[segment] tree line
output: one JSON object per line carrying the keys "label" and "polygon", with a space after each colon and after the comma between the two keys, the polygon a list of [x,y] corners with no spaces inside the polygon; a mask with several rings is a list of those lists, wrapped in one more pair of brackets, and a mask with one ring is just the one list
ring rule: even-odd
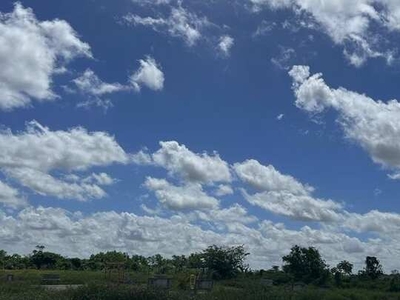
{"label": "tree line", "polygon": [[24,269],[36,269],[40,270],[44,269],[57,270],[82,270],[99,271],[104,270],[108,263],[122,262],[127,270],[142,272],[153,272],[161,274],[165,274],[173,272],[179,272],[186,269],[205,269],[213,271],[213,276],[217,278],[232,278],[243,272],[249,271],[249,267],[245,262],[245,258],[250,254],[245,251],[244,246],[226,247],[221,247],[214,245],[207,248],[200,252],[192,253],[188,256],[182,255],[173,255],[172,258],[166,258],[159,254],[147,257],[140,255],[129,255],[126,253],[115,251],[102,252],[92,255],[87,259],[65,257],[56,253],[45,251],[45,247],[41,245],[37,245],[31,254],[25,256],[17,254],[8,255],[6,251],[0,249],[0,267],[7,270]]}
{"label": "tree line", "polygon": [[[317,249],[313,247],[305,247],[295,246],[291,248],[290,253],[282,257],[282,267],[274,266],[269,270],[252,270],[246,263],[247,253],[244,246],[222,247],[214,245],[203,250],[189,255],[174,255],[170,258],[166,258],[159,254],[148,257],[140,255],[129,255],[125,253],[116,251],[102,252],[92,255],[87,259],[65,257],[59,254],[47,251],[44,246],[38,245],[29,255],[23,256],[16,254],[9,255],[6,251],[0,249],[0,267],[10,270],[17,269],[31,269],[78,270],[102,271],[108,263],[122,262],[127,270],[146,273],[170,274],[188,270],[199,269],[208,270],[214,279],[226,279],[235,278],[240,275],[249,276],[262,276],[266,275],[278,283],[299,282],[306,284],[323,285],[330,281],[339,286],[345,285],[353,279],[374,281],[384,275],[383,270],[378,258],[370,256],[365,257],[365,267],[353,275],[353,265],[345,259],[332,268],[326,263]],[[397,280],[392,284],[400,288],[400,274],[396,271],[392,271],[392,278]]]}

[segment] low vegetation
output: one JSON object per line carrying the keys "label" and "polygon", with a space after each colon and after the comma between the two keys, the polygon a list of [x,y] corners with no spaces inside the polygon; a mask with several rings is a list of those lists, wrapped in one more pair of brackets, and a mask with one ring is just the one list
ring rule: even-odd
{"label": "low vegetation", "polygon": [[[89,259],[67,258],[57,254],[45,251],[44,246],[38,246],[29,256],[9,255],[4,251],[0,251],[0,265],[3,269],[0,273],[2,280],[0,284],[0,299],[78,299],[139,299],[172,299],[227,299],[231,300],[264,299],[315,299],[322,300],[393,299],[400,299],[400,274],[396,271],[385,275],[377,257],[365,257],[365,268],[353,275],[353,264],[344,260],[334,267],[330,268],[323,259],[317,249],[294,246],[288,255],[284,256],[282,269],[276,266],[268,270],[251,270],[245,263],[248,254],[243,247],[225,247],[211,246],[201,252],[185,256],[174,256],[169,259],[156,255],[147,258],[137,255],[132,256],[114,251],[92,255]],[[199,278],[214,280],[214,288],[210,291],[193,291],[189,280],[193,273]],[[147,280],[156,275],[173,279],[173,285],[169,290],[163,290],[147,286]],[[61,285],[74,285],[59,289],[50,289],[42,285],[43,274],[59,274]],[[105,269],[116,265],[121,267],[105,273]]]}

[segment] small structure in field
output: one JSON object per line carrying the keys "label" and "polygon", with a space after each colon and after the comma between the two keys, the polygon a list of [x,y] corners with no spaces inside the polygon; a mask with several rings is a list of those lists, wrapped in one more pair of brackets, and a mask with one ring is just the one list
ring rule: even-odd
{"label": "small structure in field", "polygon": [[214,284],[213,280],[207,279],[197,279],[196,284],[196,288],[197,290],[206,291],[211,291],[213,288]]}
{"label": "small structure in field", "polygon": [[9,282],[13,282],[14,280],[14,275],[12,274],[7,274],[6,277],[6,281]]}
{"label": "small structure in field", "polygon": [[199,275],[197,276],[193,274],[190,277],[190,289],[191,289],[193,293],[202,292],[210,292],[213,288],[214,283],[213,280],[205,278],[201,278],[201,276]]}
{"label": "small structure in field", "polygon": [[172,279],[164,276],[156,275],[152,278],[149,278],[148,281],[148,287],[150,287],[156,289],[170,289],[172,286]]}
{"label": "small structure in field", "polygon": [[126,278],[125,272],[126,268],[126,266],[125,262],[106,262],[105,265],[104,270],[105,274],[105,278],[108,282],[117,283],[124,283]]}
{"label": "small structure in field", "polygon": [[51,273],[49,274],[43,274],[42,277],[41,283],[45,285],[54,284],[59,284],[60,282],[60,276],[59,274],[55,274]]}

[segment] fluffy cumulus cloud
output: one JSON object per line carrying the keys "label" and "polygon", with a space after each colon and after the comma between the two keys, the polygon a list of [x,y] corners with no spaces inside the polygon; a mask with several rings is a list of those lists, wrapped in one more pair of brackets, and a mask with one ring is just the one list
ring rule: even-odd
{"label": "fluffy cumulus cloud", "polygon": [[113,106],[112,100],[104,97],[120,92],[129,92],[133,90],[140,93],[142,87],[148,88],[154,91],[161,91],[164,87],[165,77],[160,65],[156,62],[154,58],[148,56],[144,59],[139,60],[140,67],[131,75],[130,75],[126,84],[116,83],[109,83],[105,82],[98,77],[94,71],[88,69],[78,77],[71,81],[73,82],[74,88],[66,87],[66,91],[73,93],[78,92],[87,98],[86,99],[78,103],[78,107],[83,107],[98,106],[107,109]]}
{"label": "fluffy cumulus cloud", "polygon": [[66,131],[52,131],[48,128],[43,126],[35,121],[28,123],[26,131],[21,133],[15,134],[7,130],[0,133],[0,166],[7,168],[19,168],[23,167],[45,171],[49,171],[55,169],[70,171],[77,170],[86,170],[91,167],[98,166],[110,165],[114,163],[126,163],[128,160],[128,156],[125,152],[118,144],[113,137],[104,132],[89,132],[80,126]]}
{"label": "fluffy cumulus cloud", "polygon": [[[229,164],[225,161],[215,152],[211,154],[206,152],[200,153],[196,153],[189,150],[186,146],[175,141],[162,141],[158,150],[153,153],[149,153],[148,150],[142,150],[131,156],[131,161],[138,165],[149,165],[155,167],[161,167],[167,171],[167,175],[174,181],[178,181],[179,185],[175,185],[164,179],[159,179],[148,177],[144,184],[146,188],[154,193],[158,201],[166,209],[176,211],[202,211],[207,214],[212,210],[220,210],[220,201],[215,197],[221,197],[235,193],[231,185],[229,185],[233,180]],[[146,206],[144,210],[156,212],[156,210]]]}
{"label": "fluffy cumulus cloud", "polygon": [[190,183],[183,186],[177,186],[173,185],[164,179],[159,179],[148,177],[144,184],[147,189],[154,192],[160,203],[169,209],[174,210],[189,210],[187,209],[195,210],[210,209],[217,208],[220,202],[215,198],[207,195],[203,190],[201,185],[196,183]]}
{"label": "fluffy cumulus cloud", "polygon": [[0,204],[4,205],[5,206],[13,208],[17,208],[27,206],[27,202],[25,198],[21,197],[18,191],[14,188],[1,181],[0,182]]}
{"label": "fluffy cumulus cloud", "polygon": [[177,176],[189,182],[202,183],[225,182],[232,182],[232,177],[228,163],[221,159],[217,153],[209,154],[205,152],[203,153],[195,153],[190,150],[184,145],[182,145],[175,141],[167,141],[165,142],[160,142],[161,148],[152,154],[148,154],[142,151],[141,151],[134,156],[137,163],[151,164],[165,168],[171,176]]}
{"label": "fluffy cumulus cloud", "polygon": [[9,169],[5,169],[5,173],[18,181],[22,185],[29,188],[40,195],[51,196],[62,199],[74,199],[83,201],[89,198],[99,199],[105,197],[106,195],[105,191],[96,184],[90,184],[83,182],[70,183],[56,178],[46,173],[37,170],[26,168],[11,168]]}
{"label": "fluffy cumulus cloud", "polygon": [[334,43],[344,46],[344,54],[353,65],[358,66],[362,65],[368,58],[381,57],[385,59],[390,63],[393,58],[393,52],[382,48],[383,40],[382,35],[374,31],[374,27],[379,26],[391,30],[399,30],[400,2],[391,0],[358,0],[354,1],[340,0],[325,1],[313,0],[250,0],[255,10],[259,10],[264,7],[268,7],[273,9],[292,8],[297,15],[305,15],[302,25],[322,28],[321,29],[330,36]]}
{"label": "fluffy cumulus cloud", "polygon": [[365,214],[351,213],[346,213],[345,222],[342,224],[344,227],[359,233],[364,232],[373,232],[381,234],[381,237],[385,238],[388,240],[396,239],[397,240],[399,239],[398,232],[400,228],[400,215],[395,213],[384,212],[373,210]]}
{"label": "fluffy cumulus cloud", "polygon": [[217,188],[215,192],[215,195],[218,196],[224,196],[233,194],[234,192],[233,188],[229,185],[224,184],[220,184]]}
{"label": "fluffy cumulus cloud", "polygon": [[251,195],[244,191],[243,194],[246,200],[250,203],[272,212],[276,214],[285,216],[296,220],[307,221],[336,222],[340,221],[342,218],[341,212],[342,206],[339,204],[331,200],[316,199],[308,195],[296,195],[289,192],[280,191],[278,192],[264,192]]}
{"label": "fluffy cumulus cloud", "polygon": [[163,5],[168,4],[172,1],[170,0],[132,0],[133,3],[144,6],[147,5]]}
{"label": "fluffy cumulus cloud", "polygon": [[200,17],[194,13],[191,12],[179,5],[176,7],[172,7],[169,16],[157,18],[149,17],[143,17],[132,14],[125,15],[124,19],[127,23],[136,26],[144,26],[149,27],[156,31],[163,32],[173,37],[177,37],[183,39],[188,46],[194,46],[202,37],[202,31],[211,26],[211,24],[205,17]]}
{"label": "fluffy cumulus cloud", "polygon": [[242,163],[237,163],[232,166],[239,179],[257,191],[255,194],[249,194],[246,190],[242,189],[242,193],[245,199],[250,203],[276,214],[282,215],[296,220],[307,221],[336,222],[342,218],[341,211],[343,206],[333,201],[314,198],[312,195],[314,188],[308,185],[304,185],[292,176],[282,174],[271,165],[265,166],[254,160],[248,160]]}
{"label": "fluffy cumulus cloud", "polygon": [[[372,240],[362,241],[356,237],[327,229],[316,230],[306,226],[296,230],[289,230],[282,224],[278,224],[267,221],[262,221],[249,228],[245,223],[254,223],[255,219],[249,219],[243,223],[234,222],[235,217],[245,215],[245,210],[238,205],[210,216],[204,216],[205,221],[215,224],[223,222],[227,228],[222,232],[193,224],[186,217],[176,216],[168,218],[141,216],[129,213],[104,212],[94,213],[86,216],[78,212],[71,212],[56,208],[30,207],[20,211],[17,215],[13,216],[0,212],[0,243],[9,251],[23,253],[29,253],[39,241],[51,251],[59,252],[65,255],[87,257],[95,251],[105,251],[114,249],[132,254],[137,253],[148,256],[158,253],[169,256],[175,255],[179,253],[186,254],[203,249],[210,245],[217,243],[221,245],[235,245],[244,244],[251,254],[248,261],[253,268],[268,268],[272,265],[281,265],[281,256],[288,252],[294,241],[303,246],[315,246],[320,250],[328,263],[335,264],[344,257],[359,267],[364,263],[359,255],[378,255],[386,268],[399,268],[399,263],[392,257],[396,257],[400,254],[395,243],[388,244],[383,250],[379,242]],[[83,238],[86,243],[80,243]]]}
{"label": "fluffy cumulus cloud", "polygon": [[150,89],[155,91],[159,91],[163,89],[165,79],[164,74],[160,67],[153,58],[149,57],[143,60],[139,60],[140,67],[135,73],[130,76],[130,82],[136,91],[140,91],[142,86],[144,86]]}
{"label": "fluffy cumulus cloud", "polygon": [[[94,166],[105,166],[109,164],[134,162],[164,167],[178,184],[162,178],[147,177],[143,186],[154,195],[157,202],[153,207],[150,200],[141,206],[147,216],[141,216],[131,213],[101,212],[85,215],[80,212],[71,212],[58,208],[26,207],[17,213],[9,214],[0,210],[0,243],[7,246],[5,250],[27,253],[40,241],[50,250],[71,256],[87,256],[97,251],[116,250],[148,256],[158,253],[168,256],[198,251],[216,243],[220,245],[245,245],[250,253],[249,264],[259,269],[281,264],[281,257],[287,253],[294,242],[302,246],[316,246],[329,264],[334,264],[346,257],[359,268],[363,263],[360,255],[378,255],[386,268],[396,268],[400,266],[394,258],[398,253],[400,218],[399,214],[374,211],[363,214],[349,212],[336,202],[313,197],[314,189],[289,175],[282,174],[272,166],[265,166],[254,160],[249,160],[230,166],[216,154],[195,153],[176,142],[160,142],[161,148],[153,153],[142,151],[132,158],[123,151],[113,138],[103,133],[90,133],[79,127],[66,131],[52,131],[33,122],[24,133],[12,134],[9,130],[0,134],[0,166],[6,175],[38,193],[44,195],[82,200],[102,197],[106,194],[100,187],[114,184],[116,180],[106,173],[83,173]],[[279,215],[296,220],[300,226],[296,229],[287,229],[285,225],[258,218],[237,202],[228,205],[208,193],[224,195],[234,193],[241,183],[254,190],[254,194],[242,189],[242,195],[247,202]],[[11,207],[20,207],[28,205],[15,189],[0,181],[0,202]],[[301,225],[303,220],[318,222],[318,229]],[[359,233],[375,234],[373,238],[359,239]],[[56,178],[49,173],[55,170],[66,174]],[[308,78],[300,73],[297,78]],[[63,151],[56,150],[61,143]],[[15,162],[9,158],[14,157],[18,158]],[[388,245],[383,250],[381,243]],[[106,147],[101,149],[97,142]],[[30,144],[30,152],[25,150]],[[80,243],[83,237],[86,243]]]}
{"label": "fluffy cumulus cloud", "polygon": [[305,185],[301,183],[292,176],[282,174],[271,165],[265,166],[254,160],[248,160],[241,163],[237,163],[232,165],[239,179],[259,191],[282,191],[297,195],[307,195],[314,190],[311,186]]}
{"label": "fluffy cumulus cloud", "polygon": [[11,13],[0,13],[0,66],[0,110],[11,110],[16,108],[29,106],[32,100],[41,101],[50,101],[56,99],[57,95],[52,90],[53,76],[65,70],[65,65],[73,59],[80,56],[91,57],[90,46],[81,41],[74,29],[64,20],[38,21],[32,10],[17,3]]}
{"label": "fluffy cumulus cloud", "polygon": [[72,89],[67,86],[67,91],[72,92],[77,91],[87,98],[85,100],[78,103],[78,107],[83,107],[87,108],[93,106],[103,107],[101,108],[107,109],[113,106],[113,103],[108,99],[103,98],[103,96],[107,96],[119,92],[128,91],[132,89],[129,85],[125,85],[118,83],[109,83],[103,82],[91,69],[87,69],[82,75],[72,80],[75,87]]}
{"label": "fluffy cumulus cloud", "polygon": [[[251,194],[242,188],[242,195],[250,204],[258,206],[273,213],[285,216],[300,221],[309,221],[332,222],[339,221],[342,217],[341,213],[342,209],[341,205],[331,200],[318,199],[312,196],[314,188],[306,184],[303,184],[290,175],[285,175],[276,170],[272,165],[264,166],[255,160],[250,160],[230,166],[227,162],[223,161],[218,154],[210,155],[206,153],[201,154],[192,152],[185,146],[174,141],[160,142],[161,148],[152,154],[141,151],[135,155],[133,161],[137,163],[162,167],[168,171],[169,176],[182,181],[182,185],[176,186],[163,179],[148,178],[144,184],[147,189],[154,192],[156,197],[164,207],[174,210],[196,210],[217,208],[219,200],[207,194],[211,192],[218,197],[234,194],[232,186],[226,183],[235,183],[233,178],[232,169],[240,181],[253,189],[255,193]],[[211,191],[203,186],[212,186]],[[215,182],[220,184],[215,186]]]}
{"label": "fluffy cumulus cloud", "polygon": [[329,87],[325,82],[320,73],[311,75],[309,67],[305,66],[294,66],[290,73],[294,80],[294,90],[296,98],[296,106],[305,111],[312,114],[321,113],[329,109],[336,111],[338,115],[338,121],[343,129],[346,137],[356,142],[368,152],[373,161],[389,168],[400,169],[400,143],[398,139],[400,132],[400,124],[398,121],[400,117],[400,105],[397,100],[393,100],[386,102],[375,100],[365,95],[350,91],[343,88],[334,89]]}
{"label": "fluffy cumulus cloud", "polygon": [[96,183],[99,185],[103,185],[107,186],[112,185],[117,181],[109,175],[103,172],[104,173],[93,173],[89,176],[84,179],[84,182],[95,183]]}
{"label": "fluffy cumulus cloud", "polygon": [[191,216],[195,216],[195,220],[205,221],[210,223],[214,223],[218,226],[215,228],[224,230],[229,226],[233,226],[236,224],[250,224],[256,222],[258,219],[254,216],[249,215],[247,210],[242,206],[236,203],[232,206],[227,208],[221,209],[215,209],[208,211],[198,211],[194,212]]}
{"label": "fluffy cumulus cloud", "polygon": [[221,37],[219,41],[218,47],[221,53],[226,57],[228,57],[230,54],[231,48],[232,48],[234,44],[234,40],[231,36],[225,35]]}
{"label": "fluffy cumulus cloud", "polygon": [[[21,184],[42,195],[52,196],[63,199],[68,198],[83,200],[90,198],[103,198],[106,194],[99,186],[111,184],[112,178],[105,173],[93,174],[88,178],[80,180],[78,176],[70,176],[69,180],[56,178],[50,173],[55,172],[63,172],[68,175],[74,172],[84,172],[93,167],[103,167],[118,163],[124,164],[129,162],[128,154],[120,147],[113,137],[103,132],[88,132],[84,129],[79,127],[64,131],[52,131],[34,121],[28,124],[26,131],[15,134],[8,130],[0,132],[0,169],[7,175],[17,180]],[[70,182],[72,178],[76,178],[77,182]]]}
{"label": "fluffy cumulus cloud", "polygon": [[97,96],[100,96],[117,92],[126,90],[128,88],[122,84],[116,83],[106,83],[101,80],[92,70],[87,69],[82,75],[72,81],[76,86],[78,90],[85,94]]}

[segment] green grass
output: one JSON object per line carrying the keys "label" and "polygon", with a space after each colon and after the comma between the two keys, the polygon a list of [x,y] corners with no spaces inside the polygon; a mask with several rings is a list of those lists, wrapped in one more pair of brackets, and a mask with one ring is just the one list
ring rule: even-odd
{"label": "green grass", "polygon": [[[393,293],[376,290],[364,289],[325,289],[309,287],[303,290],[296,292],[284,287],[275,287],[267,288],[260,285],[258,280],[244,278],[218,282],[212,292],[208,294],[198,294],[193,298],[188,287],[188,274],[183,273],[175,275],[173,288],[170,292],[156,291],[146,288],[147,274],[129,273],[129,277],[137,284],[133,285],[114,285],[107,283],[103,272],[80,271],[55,271],[17,270],[15,271],[0,271],[0,300],[70,300],[123,300],[127,299],[144,300],[187,300],[191,299],[202,300],[280,300],[288,299],[293,300],[400,300],[400,293]],[[61,279],[60,284],[85,284],[84,286],[75,290],[70,290],[54,292],[45,290],[39,286],[43,273],[52,273],[59,274]],[[9,283],[4,281],[6,274],[14,274],[16,281]]]}
{"label": "green grass", "polygon": [[[1,281],[5,280],[7,274],[11,274],[14,275],[14,280],[17,282],[26,282],[32,284],[41,284],[42,274],[56,274],[60,275],[60,284],[76,284],[99,283],[105,283],[109,281],[106,278],[104,272],[98,271],[71,271],[49,270],[14,270],[6,271],[0,270],[0,277]],[[148,276],[144,274],[140,274],[132,272],[127,272],[126,274],[132,281],[140,283],[147,283]],[[115,280],[116,276],[114,273],[113,277]]]}

